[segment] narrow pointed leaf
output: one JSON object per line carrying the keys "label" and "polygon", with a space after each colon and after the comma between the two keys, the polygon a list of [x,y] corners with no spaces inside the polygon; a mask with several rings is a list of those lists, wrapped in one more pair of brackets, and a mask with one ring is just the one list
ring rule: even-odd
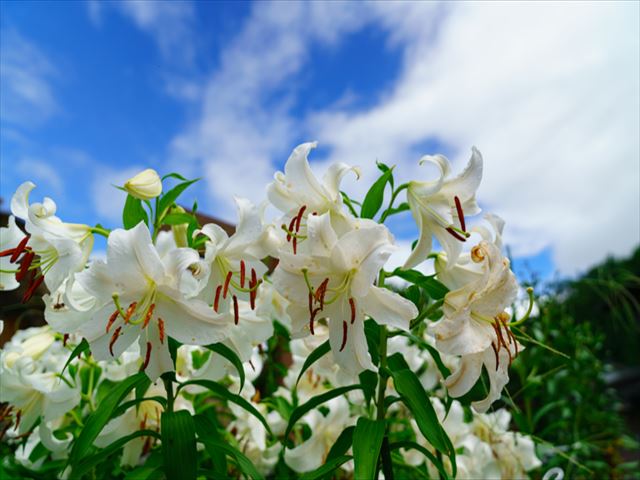
{"label": "narrow pointed leaf", "polygon": [[76,346],[65,363],[62,370],[60,374],[62,375],[70,363],[76,358],[86,351],[88,351],[90,347],[88,342],[83,338],[81,342]]}
{"label": "narrow pointed leaf", "polygon": [[373,218],[380,209],[383,202],[385,186],[392,179],[392,170],[390,169],[385,171],[372,186],[367,193],[363,202],[361,210],[361,218]]}
{"label": "narrow pointed leaf", "polygon": [[245,373],[244,368],[242,362],[236,353],[231,349],[227,346],[222,343],[217,343],[215,344],[208,345],[204,347],[222,356],[230,362],[236,369],[240,379],[240,391],[242,391],[245,381]]}
{"label": "narrow pointed leaf", "polygon": [[216,395],[239,406],[257,418],[265,427],[267,431],[271,434],[271,430],[266,420],[263,416],[252,404],[242,397],[229,391],[229,390],[218,383],[210,380],[193,380],[181,383],[179,390],[188,385],[198,385],[206,388]]}
{"label": "narrow pointed leaf", "polygon": [[164,459],[164,470],[167,476],[167,480],[195,480],[197,473],[197,465],[196,432],[194,422],[190,412],[183,410],[173,412],[163,412],[161,419],[162,450]]}
{"label": "narrow pointed leaf", "polygon": [[148,216],[142,205],[142,201],[128,194],[123,211],[123,225],[126,230],[131,229],[143,221],[148,225]]}
{"label": "narrow pointed leaf", "polygon": [[446,471],[443,464],[441,460],[439,459],[432,453],[424,447],[412,441],[401,441],[395,442],[389,445],[390,450],[401,449],[414,449],[422,453],[437,469],[444,480],[449,480],[450,476]]}
{"label": "narrow pointed leaf", "polygon": [[385,432],[385,420],[371,420],[364,417],[360,417],[357,422],[353,435],[354,478],[361,480],[373,480],[375,477],[378,460]]}
{"label": "narrow pointed leaf", "polygon": [[288,438],[290,431],[296,423],[299,420],[308,412],[320,405],[330,400],[346,393],[350,391],[363,388],[359,385],[352,385],[350,386],[340,387],[319,395],[313,397],[305,403],[297,407],[292,413],[285,433],[284,438]]}
{"label": "narrow pointed leaf", "polygon": [[111,417],[113,412],[126,396],[138,385],[143,382],[148,381],[148,378],[144,372],[140,372],[115,385],[99,404],[97,409],[89,416],[80,434],[75,440],[69,456],[69,464],[74,465],[84,458],[88,452],[92,447],[94,441],[102,430]]}
{"label": "narrow pointed leaf", "polygon": [[296,387],[303,375],[312,365],[314,363],[330,351],[329,339],[320,345],[315,349],[310,354],[305,361],[296,381]]}
{"label": "narrow pointed leaf", "polygon": [[326,463],[321,466],[315,470],[306,473],[301,476],[299,480],[316,480],[325,477],[333,472],[343,464],[352,459],[353,457],[349,455],[342,455],[332,459],[327,459]]}

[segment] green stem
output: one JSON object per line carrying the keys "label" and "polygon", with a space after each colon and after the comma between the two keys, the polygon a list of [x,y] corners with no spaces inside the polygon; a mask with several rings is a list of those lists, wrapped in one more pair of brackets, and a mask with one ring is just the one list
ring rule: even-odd
{"label": "green stem", "polygon": [[106,229],[101,227],[96,226],[94,227],[90,227],[89,229],[91,233],[93,233],[101,235],[107,238],[109,237],[110,231]]}
{"label": "green stem", "polygon": [[166,412],[173,412],[174,401],[173,380],[168,376],[164,376],[162,377],[167,395],[167,399]]}
{"label": "green stem", "polygon": [[[386,384],[389,377],[387,366],[387,340],[388,334],[386,325],[380,326],[379,351],[379,380],[377,402],[377,412],[376,419],[380,421],[385,421],[386,412],[385,405]],[[386,480],[394,480],[392,465],[390,453],[388,436],[385,430],[385,435],[383,439],[381,450],[382,469]],[[385,274],[382,270],[379,276],[378,287],[383,288],[384,286]]]}
{"label": "green stem", "polygon": [[409,187],[409,186],[410,185],[407,183],[400,185],[397,189],[393,191],[392,196],[390,200],[389,205],[385,211],[383,213],[380,219],[379,223],[384,223],[385,219],[389,216],[394,203],[396,198],[397,198],[398,194]]}

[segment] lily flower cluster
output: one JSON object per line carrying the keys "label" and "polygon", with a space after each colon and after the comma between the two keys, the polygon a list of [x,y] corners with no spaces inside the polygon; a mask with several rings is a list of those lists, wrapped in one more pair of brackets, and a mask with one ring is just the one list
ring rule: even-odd
{"label": "lily flower cluster", "polygon": [[[467,167],[455,177],[445,156],[424,156],[420,162],[437,166],[437,179],[394,185],[394,167],[378,164],[381,174],[360,203],[341,190],[342,178],[351,174],[360,178],[360,169],[343,163],[332,164],[319,180],[307,160],[316,143],[298,145],[266,191],[266,199],[260,206],[236,197],[237,223],[231,232],[214,223],[200,224],[195,205],[189,212],[178,204],[180,194],[194,182],[174,173],[162,177],[148,168],[121,186],[127,197],[120,229],[67,223],[57,217],[54,200],[30,203],[33,182],[22,183],[13,197],[8,225],[0,229],[0,290],[12,290],[26,284],[22,302],[32,305],[43,288],[45,327],[20,331],[0,352],[0,427],[15,456],[11,468],[54,469],[63,477],[78,478],[106,463],[113,476],[134,474],[139,469],[163,471],[168,478],[196,478],[182,457],[220,477],[241,474],[256,478],[306,472],[371,478],[379,470],[389,479],[397,461],[428,476],[468,478],[517,478],[540,465],[530,438],[509,430],[509,415],[504,409],[485,414],[503,393],[510,366],[524,348],[517,327],[526,320],[534,301],[530,290],[528,314],[516,321],[512,309],[520,288],[501,247],[504,222],[494,214],[472,227],[468,218],[481,212],[475,197],[482,177],[483,159],[474,147]],[[410,210],[420,234],[404,264],[392,270],[386,263],[398,246],[384,220]],[[95,234],[106,237],[106,254],[91,258]],[[166,442],[179,432],[190,436],[176,446]],[[390,451],[395,448],[402,453],[391,463]],[[394,205],[401,192],[406,192],[406,202]],[[267,208],[280,212],[267,221]],[[443,249],[435,253],[433,237]]]}

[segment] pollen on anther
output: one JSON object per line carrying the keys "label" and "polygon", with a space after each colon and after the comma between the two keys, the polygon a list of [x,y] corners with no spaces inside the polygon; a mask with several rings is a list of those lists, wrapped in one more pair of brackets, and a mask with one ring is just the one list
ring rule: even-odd
{"label": "pollen on anther", "polygon": [[222,285],[218,285],[216,289],[214,301],[213,306],[213,308],[216,313],[218,312],[220,296],[222,291]]}
{"label": "pollen on anther", "polygon": [[143,324],[143,328],[146,328],[149,323],[151,319],[155,308],[155,304],[153,302],[149,308],[145,316],[145,318]]}
{"label": "pollen on anther", "polygon": [[143,371],[147,368],[150,361],[151,349],[152,351],[152,346],[151,342],[147,342],[146,346],[146,350],[144,362],[141,368],[141,371]]}
{"label": "pollen on anther", "polygon": [[115,356],[113,352],[113,347],[115,343],[119,337],[122,327],[120,326],[118,327],[117,327],[112,336],[109,343],[109,351],[112,356]]}
{"label": "pollen on anther", "polygon": [[348,299],[350,300],[349,301],[351,312],[351,322],[349,323],[353,324],[355,322],[356,316],[356,310],[355,301],[353,297],[352,297]]}
{"label": "pollen on anther", "polygon": [[116,309],[109,318],[106,327],[106,333],[108,333],[113,324],[116,320],[119,314],[119,310]]}
{"label": "pollen on anther", "polygon": [[464,214],[460,200],[458,196],[454,196],[454,200],[457,212],[458,217],[460,222],[461,228],[464,232],[466,232],[466,228]]}
{"label": "pollen on anther", "polygon": [[165,333],[165,328],[164,321],[160,318],[158,318],[158,327],[159,339],[162,345],[164,343]]}
{"label": "pollen on anther", "polygon": [[229,271],[226,276],[223,288],[223,298],[226,298],[228,293],[229,287],[230,282],[232,277],[232,273],[233,272]]}
{"label": "pollen on anther", "polygon": [[238,325],[239,321],[239,309],[237,296],[234,295],[233,298],[234,318],[234,324],[237,325]]}
{"label": "pollen on anther", "polygon": [[241,288],[244,288],[245,282],[245,276],[246,274],[245,269],[246,269],[244,260],[241,260],[240,263],[240,284]]}
{"label": "pollen on anther", "polygon": [[341,352],[343,351],[346,345],[347,340],[347,336],[348,326],[346,321],[343,321],[343,337],[341,346],[339,350]]}
{"label": "pollen on anther", "polygon": [[137,307],[137,302],[132,302],[127,309],[124,320],[125,323],[129,323],[130,320]]}

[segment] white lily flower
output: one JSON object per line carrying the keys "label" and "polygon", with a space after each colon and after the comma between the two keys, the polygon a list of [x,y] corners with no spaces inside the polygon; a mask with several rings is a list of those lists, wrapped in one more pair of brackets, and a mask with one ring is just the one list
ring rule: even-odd
{"label": "white lily flower", "polygon": [[466,241],[465,215],[474,215],[480,212],[474,196],[482,178],[483,161],[480,153],[474,146],[469,162],[463,172],[456,177],[450,178],[451,167],[447,158],[441,155],[422,157],[419,164],[432,163],[440,170],[437,180],[420,182],[411,181],[407,190],[407,201],[420,231],[418,243],[405,263],[404,268],[413,268],[427,258],[432,248],[432,235],[436,238],[447,254],[451,262],[455,261],[461,250],[462,242]]}
{"label": "white lily flower", "polygon": [[[19,271],[21,275],[25,275],[27,271],[32,271],[31,283],[25,295],[25,301],[43,280],[51,292],[57,290],[66,278],[71,274],[82,270],[85,266],[93,246],[94,239],[91,229],[88,225],[67,223],[63,222],[56,216],[56,205],[53,200],[47,197],[40,203],[29,204],[29,194],[36,186],[31,182],[24,182],[17,190],[11,200],[11,208],[13,215],[25,220],[25,228],[30,236],[27,243],[21,242],[16,248],[17,253],[22,255]],[[43,276],[36,278],[35,273],[38,266],[41,270]],[[35,256],[39,257],[39,261],[34,261]]]}
{"label": "white lily flower", "polygon": [[16,272],[16,268],[11,260],[11,256],[9,252],[18,245],[25,237],[25,235],[16,224],[15,218],[12,214],[8,219],[8,226],[0,228],[0,252],[7,252],[7,254],[0,257],[0,291],[7,291],[17,289],[20,283],[15,279]]}
{"label": "white lily flower", "polygon": [[267,269],[265,264],[260,259],[267,255],[261,245],[261,239],[264,233],[261,208],[256,207],[246,199],[235,198],[238,209],[238,222],[235,233],[230,237],[223,228],[215,224],[204,225],[196,234],[201,233],[210,239],[205,243],[205,255],[203,263],[210,269],[206,284],[199,294],[199,298],[211,303],[215,312],[228,312],[233,311],[235,322],[239,322],[239,300],[247,300],[254,310],[258,288]]}
{"label": "white lily flower", "polygon": [[284,455],[285,463],[296,472],[303,473],[316,469],[322,465],[330,449],[338,437],[346,427],[355,423],[355,418],[351,416],[346,398],[338,397],[331,400],[324,405],[330,410],[326,416],[317,410],[313,410],[305,415],[303,419],[309,426],[312,432],[310,437],[301,444],[294,448],[285,450]]}
{"label": "white lily flower", "polygon": [[308,216],[308,241],[310,255],[281,254],[280,262],[273,275],[273,284],[290,303],[288,312],[292,320],[292,335],[299,337],[314,333],[314,321],[324,318],[328,320],[331,348],[335,360],[344,370],[354,375],[365,369],[376,370],[369,356],[364,330],[365,314],[380,323],[404,330],[409,330],[409,322],[419,314],[414,304],[394,292],[374,285],[379,272],[393,251],[392,237],[387,228],[382,225],[354,229],[339,238],[331,224],[330,213]]}
{"label": "white lily flower", "polygon": [[183,272],[177,269],[180,262],[163,262],[153,244],[147,226],[142,222],[130,230],[115,229],[108,237],[107,262],[95,261],[87,270],[77,274],[76,279],[81,286],[98,300],[98,307],[93,313],[91,320],[81,325],[78,331],[90,342],[93,355],[98,360],[106,360],[119,357],[135,340],[139,341],[140,351],[144,353],[143,369],[153,381],[162,373],[173,370],[173,364],[169,354],[167,335],[182,343],[200,345],[218,342],[228,337],[226,317],[215,313],[206,303],[196,299],[187,299],[179,289],[179,281]]}
{"label": "white lily flower", "polygon": [[152,169],[146,169],[125,182],[124,189],[132,196],[141,200],[150,200],[159,196],[162,192],[162,182],[157,172]]}
{"label": "white lily flower", "polygon": [[329,213],[332,224],[340,235],[350,230],[355,219],[343,210],[343,200],[340,191],[340,182],[345,175],[352,170],[360,178],[360,170],[356,167],[352,167],[343,163],[337,163],[330,166],[321,182],[316,178],[311,169],[308,160],[309,152],[317,146],[317,142],[310,142],[299,145],[295,148],[285,164],[284,172],[277,172],[274,177],[274,181],[268,186],[267,193],[270,202],[277,208],[284,213],[280,223],[285,231],[286,241],[291,244],[293,252],[297,253],[300,240],[305,238],[307,216]]}
{"label": "white lily flower", "polygon": [[27,432],[42,415],[44,421],[56,421],[80,402],[80,390],[67,379],[60,378],[59,374],[69,352],[63,347],[62,343],[56,340],[53,333],[49,327],[39,327],[18,332],[0,353],[0,376],[2,387],[0,391],[0,402],[7,402],[20,412],[17,430],[19,435]]}
{"label": "white lily flower", "polygon": [[453,397],[460,397],[470,390],[480,376],[484,364],[489,375],[491,385],[488,397],[482,401],[473,403],[477,411],[486,411],[492,402],[499,398],[503,387],[508,381],[508,367],[513,359],[523,348],[516,340],[508,325],[509,316],[504,310],[515,300],[518,290],[518,285],[507,259],[502,256],[498,247],[484,240],[471,250],[472,261],[481,265],[482,269],[481,273],[466,271],[464,276],[472,279],[469,283],[456,290],[450,291],[445,297],[443,310],[444,318],[430,327],[430,332],[435,336],[437,349],[448,354],[462,356],[459,367],[444,383]]}
{"label": "white lily flower", "polygon": [[500,470],[499,478],[528,479],[526,472],[539,467],[542,463],[536,455],[535,444],[529,436],[508,430],[511,418],[510,412],[501,409],[488,414],[474,415],[471,426],[473,434],[490,446]]}

